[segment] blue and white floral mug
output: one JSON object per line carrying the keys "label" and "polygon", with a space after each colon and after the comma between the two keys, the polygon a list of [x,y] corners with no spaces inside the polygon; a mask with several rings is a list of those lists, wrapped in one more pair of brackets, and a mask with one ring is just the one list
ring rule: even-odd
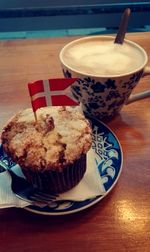
{"label": "blue and white floral mug", "polygon": [[[73,41],[63,47],[60,53],[60,59],[63,71],[64,76],[67,78],[77,78],[77,82],[74,83],[71,87],[72,92],[75,97],[81,102],[83,110],[86,114],[102,120],[106,120],[110,119],[120,111],[123,105],[132,103],[133,102],[145,98],[150,97],[150,90],[140,93],[132,95],[132,91],[139,81],[141,77],[143,77],[146,75],[150,75],[150,67],[146,66],[148,59],[147,55],[144,49],[137,44],[131,41],[127,40],[124,41],[124,45],[127,45],[127,51],[125,49],[123,58],[116,62],[115,55],[120,49],[113,49],[114,63],[110,64],[110,67],[116,70],[110,74],[108,73],[106,74],[101,71],[105,62],[105,52],[109,58],[109,42],[113,47],[116,45],[113,45],[114,37],[110,36],[90,36],[79,39]],[[92,50],[94,51],[95,68],[89,70],[89,65],[91,65],[91,58],[81,57],[88,52],[89,56]],[[107,45],[102,51],[98,59],[95,60],[96,54],[99,54],[99,48],[97,44],[100,42]],[[130,56],[131,62],[130,67],[126,66],[126,70],[123,68],[126,60],[126,56]],[[121,74],[117,72],[121,65],[122,71]],[[92,42],[93,49],[89,48],[91,45]],[[93,57],[92,59],[92,65],[94,64]],[[99,70],[95,74],[95,69]],[[110,58],[112,55],[110,51]],[[120,47],[123,45],[119,45]]]}

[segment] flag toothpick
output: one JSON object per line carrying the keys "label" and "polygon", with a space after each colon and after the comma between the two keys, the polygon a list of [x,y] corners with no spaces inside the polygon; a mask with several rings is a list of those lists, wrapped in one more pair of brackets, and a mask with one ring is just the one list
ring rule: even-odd
{"label": "flag toothpick", "polygon": [[[37,124],[37,116],[36,111],[33,110],[35,121]],[[32,98],[32,97],[30,97],[31,99],[31,105],[33,101]]]}
{"label": "flag toothpick", "polygon": [[28,83],[28,87],[32,106],[35,119],[36,123],[37,121],[37,117],[36,110],[42,107],[53,106],[75,106],[79,105],[79,103],[73,96],[71,92],[70,87],[73,83],[77,81],[77,79],[75,78],[71,78],[67,79],[64,78],[60,79],[56,79],[40,80],[32,83]]}
{"label": "flag toothpick", "polygon": [[37,124],[37,117],[36,112],[34,112],[35,121]]}

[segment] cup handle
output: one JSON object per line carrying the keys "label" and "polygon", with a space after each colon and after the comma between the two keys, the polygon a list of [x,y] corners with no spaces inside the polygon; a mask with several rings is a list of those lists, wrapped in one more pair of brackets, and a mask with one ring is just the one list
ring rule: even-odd
{"label": "cup handle", "polygon": [[[126,105],[127,105],[134,102],[142,99],[149,98],[150,96],[150,89],[145,91],[132,95],[131,94],[128,100],[127,99]],[[148,67],[145,67],[142,77],[144,77],[148,75],[150,75],[150,66],[146,66]]]}

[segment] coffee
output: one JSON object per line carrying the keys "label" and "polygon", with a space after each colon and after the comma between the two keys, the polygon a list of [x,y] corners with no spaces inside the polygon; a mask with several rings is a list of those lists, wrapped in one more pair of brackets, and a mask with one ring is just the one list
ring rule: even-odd
{"label": "coffee", "polygon": [[63,72],[65,78],[78,78],[70,87],[73,94],[79,101],[84,114],[102,120],[109,120],[121,110],[124,105],[144,98],[145,97],[149,97],[150,91],[131,95],[133,89],[135,88],[141,77],[150,74],[150,69],[146,66],[148,59],[147,55],[143,48],[131,41],[125,39],[123,45],[114,44],[114,37],[108,36],[93,36],[89,37],[85,37],[73,41],[63,47],[60,53],[60,59]]}
{"label": "coffee", "polygon": [[116,44],[114,43],[114,39],[110,37],[111,38],[106,38],[100,39],[100,37],[89,37],[89,38],[78,40],[75,42],[71,43],[63,50],[62,55],[64,63],[76,71],[85,74],[99,76],[110,76],[126,74],[126,73],[134,71],[139,68],[144,61],[144,57],[142,52],[136,47],[131,43],[127,41],[122,44],[124,45]]}

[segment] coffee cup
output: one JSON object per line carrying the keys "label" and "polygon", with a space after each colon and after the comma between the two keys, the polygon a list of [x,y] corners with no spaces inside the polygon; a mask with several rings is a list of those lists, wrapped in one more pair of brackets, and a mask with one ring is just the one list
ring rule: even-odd
{"label": "coffee cup", "polygon": [[123,106],[144,98],[150,97],[150,90],[138,94],[132,95],[132,91],[138,83],[141,78],[150,74],[150,67],[146,66],[148,59],[146,52],[140,45],[126,39],[122,45],[114,43],[114,36],[90,36],[75,40],[64,46],[60,52],[60,60],[62,67],[63,73],[66,78],[77,78],[77,81],[71,86],[71,90],[75,98],[81,103],[83,111],[86,115],[89,115],[101,120],[109,120],[121,110]]}

